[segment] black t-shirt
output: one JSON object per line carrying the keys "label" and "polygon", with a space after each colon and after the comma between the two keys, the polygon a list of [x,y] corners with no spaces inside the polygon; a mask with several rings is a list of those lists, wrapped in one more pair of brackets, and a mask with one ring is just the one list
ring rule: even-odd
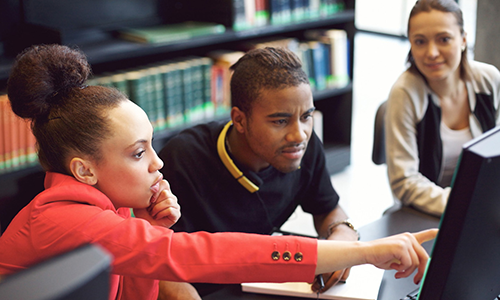
{"label": "black t-shirt", "polygon": [[251,193],[238,182],[225,167],[217,151],[217,139],[226,122],[212,122],[187,129],[171,139],[159,154],[165,165],[161,171],[170,184],[173,193],[177,196],[181,209],[181,219],[171,228],[176,231],[241,232],[269,234],[273,228],[279,228],[291,215],[299,204],[304,211],[314,215],[328,213],[337,206],[339,198],[331,183],[330,176],[326,168],[322,144],[314,133],[311,138],[299,169],[290,173],[282,173],[271,166],[258,173],[247,170],[234,161],[240,170],[251,180],[259,186],[259,191]]}

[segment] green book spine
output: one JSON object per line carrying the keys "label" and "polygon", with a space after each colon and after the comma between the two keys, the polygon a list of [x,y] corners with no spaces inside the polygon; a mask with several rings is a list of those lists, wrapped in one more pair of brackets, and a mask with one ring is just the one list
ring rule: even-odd
{"label": "green book spine", "polygon": [[193,104],[191,112],[191,122],[198,122],[203,120],[205,116],[204,98],[203,77],[203,69],[202,62],[201,58],[195,58],[190,60],[191,64],[192,78],[192,82],[191,84],[193,92]]}
{"label": "green book spine", "polygon": [[115,87],[117,89],[124,94],[128,96],[129,93],[128,90],[127,82],[125,74],[123,72],[119,72],[121,73],[114,74],[110,77],[111,83],[111,85]]}
{"label": "green book spine", "polygon": [[143,109],[149,117],[148,110],[149,112],[148,101],[146,91],[147,78],[142,70],[136,70],[134,71],[126,72],[127,84],[129,92],[129,99],[135,103]]}
{"label": "green book spine", "polygon": [[206,58],[202,58],[201,65],[202,63],[203,85],[203,98],[204,114],[206,119],[213,119],[215,114],[215,109],[214,105],[212,101],[212,67],[213,63],[210,58],[204,57]]}
{"label": "green book spine", "polygon": [[161,130],[165,129],[166,125],[165,109],[163,96],[164,94],[161,71],[159,67],[152,67],[148,69],[150,83],[151,87],[150,96],[150,107],[154,116],[155,121],[153,122],[153,126],[155,130]]}
{"label": "green book spine", "polygon": [[182,84],[182,75],[179,63],[173,63],[169,65],[170,69],[166,75],[167,93],[167,127],[170,128],[178,127],[184,123],[184,116],[183,112],[182,93],[183,89]]}
{"label": "green book spine", "polygon": [[182,95],[183,110],[184,116],[184,122],[188,123],[192,122],[192,111],[194,103],[194,92],[192,86],[192,67],[190,61],[184,61],[180,63],[182,78],[182,86],[183,90]]}

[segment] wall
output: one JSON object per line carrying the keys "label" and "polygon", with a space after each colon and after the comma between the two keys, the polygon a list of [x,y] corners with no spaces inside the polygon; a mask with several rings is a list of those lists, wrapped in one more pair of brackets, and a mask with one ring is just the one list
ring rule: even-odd
{"label": "wall", "polygon": [[500,0],[477,0],[477,14],[476,37],[474,52],[475,60],[489,63],[494,65],[500,69],[500,41],[499,37],[500,31],[500,23],[498,19],[500,15]]}

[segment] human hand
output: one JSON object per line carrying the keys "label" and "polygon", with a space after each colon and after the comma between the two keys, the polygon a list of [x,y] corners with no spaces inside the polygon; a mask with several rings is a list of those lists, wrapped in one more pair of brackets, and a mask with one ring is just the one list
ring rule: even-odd
{"label": "human hand", "polygon": [[438,229],[430,229],[414,233],[404,233],[373,241],[367,243],[368,247],[367,249],[366,262],[374,265],[379,268],[387,270],[392,269],[396,270],[395,278],[402,278],[410,276],[418,267],[418,271],[414,278],[414,283],[418,284],[422,278],[426,267],[429,256],[425,250],[421,245],[421,243],[434,239],[438,233]]}
{"label": "human hand", "polygon": [[159,281],[159,294],[157,300],[201,300],[201,298],[196,290],[191,284],[183,282],[177,282]]}
{"label": "human hand", "polygon": [[[345,282],[350,274],[350,268],[347,268],[336,271],[332,273],[325,273],[321,274],[324,280],[324,287],[321,287],[316,276],[311,286],[312,292],[324,292],[336,284]],[[356,231],[344,224],[339,224],[341,225],[336,226],[327,239],[332,240],[337,240],[354,241],[358,240],[358,235]]]}
{"label": "human hand", "polygon": [[321,293],[326,291],[333,286],[339,283],[345,283],[348,277],[350,272],[350,268],[346,268],[332,273],[325,273],[320,275],[323,276],[324,282],[324,287],[320,288],[322,287],[318,281],[317,275],[315,278],[311,286],[312,291],[316,293],[319,292]]}
{"label": "human hand", "polygon": [[169,228],[175,224],[179,219],[181,215],[180,206],[177,201],[177,197],[171,192],[169,183],[165,180],[161,180],[160,185],[159,192],[152,196],[151,204],[148,208],[140,209],[134,209],[134,216],[147,220],[150,224]]}

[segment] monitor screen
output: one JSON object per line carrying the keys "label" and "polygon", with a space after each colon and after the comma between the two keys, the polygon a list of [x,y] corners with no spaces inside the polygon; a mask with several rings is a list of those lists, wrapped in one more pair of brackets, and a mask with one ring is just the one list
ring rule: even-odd
{"label": "monitor screen", "polygon": [[111,267],[111,257],[108,253],[98,246],[94,245],[86,245],[47,260],[27,269],[6,277],[0,283],[0,299],[46,300],[82,300],[86,299],[101,300],[107,300],[109,297],[109,279]]}
{"label": "monitor screen", "polygon": [[465,144],[463,148],[459,164],[457,168],[447,206],[441,220],[439,233],[433,248],[430,261],[419,294],[419,300],[442,299],[477,299],[494,300],[500,293],[500,125]]}

